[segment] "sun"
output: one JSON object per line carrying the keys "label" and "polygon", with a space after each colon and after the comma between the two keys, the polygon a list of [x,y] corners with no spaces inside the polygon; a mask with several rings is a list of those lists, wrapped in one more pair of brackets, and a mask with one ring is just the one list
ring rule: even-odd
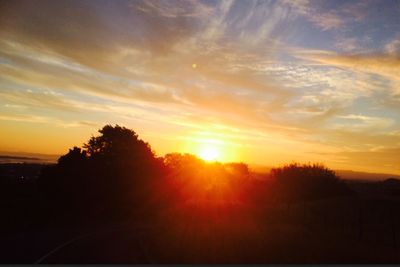
{"label": "sun", "polygon": [[213,161],[217,160],[220,156],[220,152],[218,148],[214,146],[208,145],[206,145],[200,149],[199,154],[200,158],[207,161]]}

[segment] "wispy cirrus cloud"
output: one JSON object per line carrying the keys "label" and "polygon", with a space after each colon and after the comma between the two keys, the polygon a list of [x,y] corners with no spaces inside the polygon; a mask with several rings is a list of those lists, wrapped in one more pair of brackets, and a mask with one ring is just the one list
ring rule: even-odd
{"label": "wispy cirrus cloud", "polygon": [[396,57],[400,57],[400,34],[397,34],[394,38],[385,44],[384,48],[386,53],[387,53],[392,56]]}
{"label": "wispy cirrus cloud", "polygon": [[398,94],[400,77],[399,75],[400,67],[400,58],[397,57],[390,54],[356,54],[344,55],[333,52],[325,51],[309,51],[298,55],[304,59],[316,62],[324,65],[347,68],[349,70],[375,74],[379,75],[393,81],[394,85],[394,89]]}

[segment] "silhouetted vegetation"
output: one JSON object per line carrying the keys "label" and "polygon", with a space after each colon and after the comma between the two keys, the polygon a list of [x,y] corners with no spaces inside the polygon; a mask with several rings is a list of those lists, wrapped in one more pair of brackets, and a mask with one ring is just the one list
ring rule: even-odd
{"label": "silhouetted vegetation", "polygon": [[308,201],[352,194],[352,192],[347,185],[336,176],[335,172],[319,164],[308,164],[300,165],[296,163],[293,163],[280,168],[275,168],[271,170],[271,175],[274,180],[275,187],[276,187],[275,193],[280,200],[292,203],[293,202]]}
{"label": "silhouetted vegetation", "polygon": [[106,125],[99,131],[100,135],[92,138],[82,148],[74,147],[65,155],[60,157],[57,164],[44,169],[38,183],[46,198],[51,200],[53,212],[67,212],[83,213],[85,217],[91,214],[108,216],[117,215],[126,215],[137,211],[141,211],[144,206],[149,205],[153,194],[152,186],[159,182],[163,168],[161,159],[157,159],[149,144],[141,140],[135,132],[123,127]]}
{"label": "silhouetted vegetation", "polygon": [[168,188],[172,189],[171,194],[178,198],[178,201],[200,202],[204,201],[223,202],[237,202],[242,201],[245,196],[244,192],[250,184],[250,173],[246,164],[238,163],[223,164],[216,162],[212,163],[208,163],[190,154],[181,154],[176,153],[172,154],[167,154],[164,158],[164,162],[167,172],[167,178]]}
{"label": "silhouetted vegetation", "polygon": [[[147,143],[140,139],[134,131],[123,127],[106,125],[82,147],[73,147],[53,165],[40,165],[14,164],[0,165],[2,211],[5,219],[0,223],[4,239],[0,247],[11,261],[25,257],[19,262],[33,262],[59,244],[71,239],[80,252],[74,251],[74,245],[68,245],[72,251],[55,253],[40,260],[44,262],[101,263],[159,262],[164,263],[304,263],[399,262],[397,254],[400,201],[398,197],[399,182],[395,179],[374,183],[344,182],[331,170],[319,164],[300,164],[294,163],[272,169],[270,173],[254,173],[245,163],[231,163],[207,162],[189,154],[172,153],[158,158]],[[364,252],[372,248],[376,249],[378,243],[380,258]],[[374,231],[380,233],[379,238],[373,235]],[[25,253],[21,254],[21,247],[25,248]],[[102,229],[93,233],[93,229]]]}

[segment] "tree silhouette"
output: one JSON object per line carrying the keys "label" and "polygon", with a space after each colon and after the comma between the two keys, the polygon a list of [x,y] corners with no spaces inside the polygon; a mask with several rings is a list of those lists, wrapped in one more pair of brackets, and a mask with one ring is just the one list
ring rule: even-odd
{"label": "tree silhouette", "polygon": [[87,212],[88,210],[96,212],[104,211],[107,215],[118,214],[124,214],[142,209],[150,202],[154,190],[150,190],[160,179],[163,164],[161,160],[156,158],[154,153],[146,142],[142,141],[134,131],[124,127],[107,125],[99,130],[100,135],[91,137],[89,141],[82,148],[74,147],[65,155],[60,157],[57,164],[44,169],[38,181],[39,186],[47,199],[51,200],[55,209],[61,209],[73,212]]}

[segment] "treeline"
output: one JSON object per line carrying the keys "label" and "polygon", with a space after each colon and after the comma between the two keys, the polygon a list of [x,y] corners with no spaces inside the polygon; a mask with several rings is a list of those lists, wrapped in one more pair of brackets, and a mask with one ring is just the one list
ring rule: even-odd
{"label": "treeline", "polygon": [[352,194],[351,190],[330,170],[321,165],[304,165],[292,164],[279,168],[273,169],[270,175],[254,177],[245,163],[208,163],[192,155],[175,153],[157,157],[148,143],[140,139],[134,131],[123,127],[106,125],[81,148],[75,146],[65,155],[60,157],[57,164],[44,169],[38,180],[39,191],[52,214],[65,213],[85,216],[104,217],[122,217],[152,213],[176,203],[222,203],[228,204],[241,203],[249,203],[261,206],[268,202],[291,203]]}
{"label": "treeline", "polygon": [[206,162],[192,155],[173,153],[158,158],[149,144],[139,138],[135,132],[124,127],[107,125],[99,130],[99,135],[91,137],[82,147],[73,147],[64,155],[59,158],[57,164],[45,166],[37,179],[20,180],[13,182],[9,179],[1,181],[1,209],[4,215],[0,226],[3,232],[13,232],[31,228],[46,228],[49,223],[62,224],[113,220],[138,219],[150,218],[177,205],[189,204],[194,205],[248,205],[260,210],[269,205],[290,204],[344,195],[354,194],[332,171],[320,165],[306,165],[292,164],[273,169],[270,174],[254,174],[245,163],[215,163]]}

